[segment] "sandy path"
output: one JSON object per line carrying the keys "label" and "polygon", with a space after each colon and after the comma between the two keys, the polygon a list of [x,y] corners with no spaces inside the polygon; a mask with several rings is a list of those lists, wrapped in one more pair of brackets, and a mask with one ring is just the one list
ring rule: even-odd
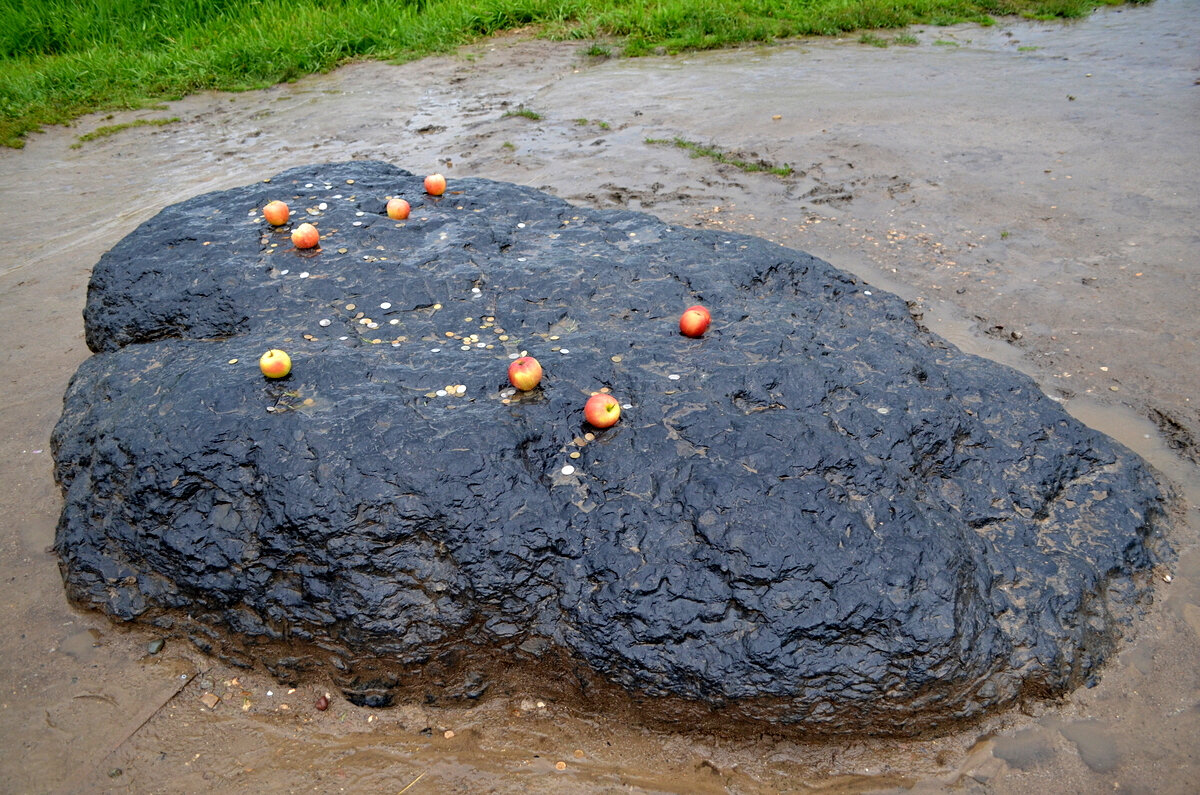
{"label": "sandy path", "polygon": [[[77,135],[113,121],[96,117],[34,137],[23,152],[0,152],[0,192],[6,216],[0,272],[0,347],[5,399],[0,406],[0,601],[8,618],[0,635],[0,705],[5,719],[0,776],[10,790],[268,791],[398,790],[423,773],[413,791],[786,791],[819,784],[843,792],[915,784],[996,791],[1188,791],[1200,772],[1200,631],[1199,476],[1200,368],[1196,367],[1200,142],[1200,2],[1161,0],[1067,25],[1019,22],[915,31],[917,46],[880,48],[833,40],[632,62],[583,60],[579,45],[502,38],[452,56],[399,66],[361,64],[259,93],[199,96],[114,120],[179,116],[178,124],[133,130],[71,150]],[[166,204],[206,191],[243,184],[300,163],[371,157],[409,168],[533,184],[579,204],[644,209],[671,222],[751,233],[811,252],[906,298],[934,329],[966,348],[1027,371],[1070,410],[1145,455],[1180,491],[1179,566],[1100,683],[1057,705],[1036,704],[960,735],[925,742],[816,745],[767,737],[738,740],[641,732],[619,715],[595,718],[561,704],[537,705],[536,683],[469,711],[410,705],[373,714],[336,701],[325,714],[312,710],[321,682],[290,693],[259,673],[227,670],[177,638],[149,657],[146,630],[125,631],[66,605],[50,545],[60,505],[47,442],[71,372],[87,355],[80,316],[90,267],[107,248]],[[678,138],[795,169],[789,178],[746,172],[649,140]],[[205,685],[231,696],[211,712],[198,702]],[[504,115],[523,106],[542,118]]]}

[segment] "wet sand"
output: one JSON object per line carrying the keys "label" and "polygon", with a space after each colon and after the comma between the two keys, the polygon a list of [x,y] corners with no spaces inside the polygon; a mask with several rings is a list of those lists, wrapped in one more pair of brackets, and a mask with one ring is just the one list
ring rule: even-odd
{"label": "wet sand", "polygon": [[[264,91],[189,97],[163,109],[94,116],[32,137],[24,151],[0,151],[0,193],[6,212],[0,273],[0,357],[5,399],[0,405],[0,598],[6,619],[0,637],[0,790],[16,792],[389,791],[428,792],[795,792],[799,791],[1192,792],[1200,774],[1200,369],[1196,365],[1200,158],[1200,2],[1159,0],[1066,24],[1006,20],[996,27],[915,28],[916,46],[871,47],[849,38],[633,61],[586,59],[579,43],[546,43],[515,35],[401,67],[367,62]],[[61,500],[53,480],[48,441],[67,382],[87,352],[80,320],[90,268],[105,250],[165,204],[260,179],[296,164],[377,157],[413,171],[507,180],[538,187],[580,205],[642,209],[673,223],[748,233],[806,250],[905,298],[928,326],[964,348],[1025,371],[1077,416],[1143,454],[1178,493],[1177,565],[1155,573],[1155,597],[1096,686],[1054,703],[1032,703],[954,735],[918,741],[807,742],[764,735],[735,739],[642,730],[626,719],[540,699],[536,680],[493,696],[472,710],[409,703],[382,712],[356,708],[335,697],[328,712],[312,706],[327,685],[313,681],[292,692],[261,672],[230,669],[173,637],[157,655],[146,652],[155,635],[67,605],[51,545]],[[680,138],[744,159],[793,166],[792,176],[748,173],[665,143]],[[112,122],[173,116],[179,123],[133,129],[72,149],[77,136]],[[199,701],[209,691],[223,698],[212,710]],[[521,107],[542,117],[507,115]]]}

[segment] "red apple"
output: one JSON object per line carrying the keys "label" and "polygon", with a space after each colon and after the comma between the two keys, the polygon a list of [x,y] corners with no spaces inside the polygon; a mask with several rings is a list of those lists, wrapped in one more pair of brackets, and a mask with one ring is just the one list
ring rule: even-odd
{"label": "red apple", "polygon": [[424,180],[424,187],[426,192],[434,196],[440,196],[446,191],[446,180],[444,176],[440,174],[428,175]]}
{"label": "red apple", "polygon": [[312,224],[307,223],[303,223],[292,232],[291,237],[292,241],[296,248],[301,249],[307,249],[312,248],[318,245],[320,237],[318,231]]}
{"label": "red apple", "polygon": [[689,337],[698,338],[704,334],[711,322],[711,316],[708,310],[700,305],[694,305],[685,310],[680,318],[679,325],[681,333]]}
{"label": "red apple", "polygon": [[591,396],[585,405],[584,416],[588,423],[597,428],[609,428],[619,420],[621,410],[618,401],[608,393],[598,393]]}
{"label": "red apple", "polygon": [[276,200],[267,204],[262,211],[264,217],[268,222],[274,226],[279,226],[287,223],[290,213],[288,205],[282,201]]}
{"label": "red apple", "polygon": [[543,372],[539,362],[535,358],[528,356],[523,356],[511,362],[508,369],[508,377],[513,386],[522,391],[528,391],[535,388],[541,380]]}
{"label": "red apple", "polygon": [[286,352],[276,349],[271,349],[262,355],[259,361],[260,369],[267,378],[281,378],[287,376],[291,369],[291,359]]}
{"label": "red apple", "polygon": [[410,203],[401,198],[393,198],[387,202],[386,209],[388,217],[394,220],[403,220],[409,217],[410,211]]}

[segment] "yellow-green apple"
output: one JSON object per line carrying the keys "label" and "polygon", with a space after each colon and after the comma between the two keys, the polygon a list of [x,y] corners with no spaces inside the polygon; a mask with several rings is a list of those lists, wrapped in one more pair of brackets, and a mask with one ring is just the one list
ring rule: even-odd
{"label": "yellow-green apple", "polygon": [[426,192],[434,196],[440,196],[446,191],[446,180],[444,176],[440,174],[433,174],[424,178],[424,187]]}
{"label": "yellow-green apple", "polygon": [[522,391],[528,391],[534,389],[542,379],[543,371],[539,362],[531,356],[523,356],[510,363],[508,370],[508,378],[513,386]]}
{"label": "yellow-green apple", "polygon": [[708,310],[700,305],[694,305],[685,310],[680,318],[679,325],[681,333],[689,337],[697,338],[702,336],[710,325],[711,316]]}
{"label": "yellow-green apple", "polygon": [[303,223],[292,232],[291,237],[292,241],[296,248],[301,249],[307,249],[312,248],[318,245],[320,237],[317,229],[311,223]]}
{"label": "yellow-green apple", "polygon": [[584,415],[587,422],[597,428],[609,428],[619,420],[621,408],[618,402],[612,395],[605,393],[596,393],[589,398],[584,409]]}
{"label": "yellow-green apple", "polygon": [[271,225],[278,226],[287,223],[290,213],[288,205],[284,201],[274,200],[267,204],[262,211],[264,217]]}
{"label": "yellow-green apple", "polygon": [[278,349],[270,349],[259,358],[260,369],[267,378],[281,378],[287,376],[291,369],[291,359],[287,353]]}
{"label": "yellow-green apple", "polygon": [[386,209],[388,217],[394,220],[402,220],[408,218],[410,213],[410,203],[401,198],[392,198],[387,202]]}

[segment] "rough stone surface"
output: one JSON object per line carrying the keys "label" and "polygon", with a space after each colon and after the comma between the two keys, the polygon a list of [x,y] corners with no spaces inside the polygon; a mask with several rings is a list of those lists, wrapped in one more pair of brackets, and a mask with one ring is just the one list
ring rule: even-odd
{"label": "rough stone surface", "polygon": [[[85,316],[92,356],[73,378],[52,445],[65,502],[56,542],[69,595],[116,618],[169,626],[232,662],[262,661],[284,678],[322,670],[359,703],[387,704],[397,690],[455,699],[502,691],[524,675],[579,693],[629,693],[648,717],[764,721],[817,733],[918,732],[968,719],[1028,695],[1056,695],[1093,678],[1143,589],[1134,575],[1158,560],[1164,497],[1144,464],[1129,451],[1072,419],[1022,374],[963,353],[917,326],[903,302],[805,254],[749,237],[668,226],[642,213],[584,210],[522,186],[453,177],[443,198],[424,196],[420,178],[385,164],[357,162],[298,168],[258,184],[199,197],[165,209],[116,246],[94,268]],[[581,409],[589,393],[605,387],[627,406],[618,425],[590,436]],[[522,350],[539,358],[547,374],[537,391],[507,398],[506,365]],[[713,310],[713,327],[698,341],[678,334],[679,313],[699,301]],[[256,359],[273,346],[292,353],[294,373],[279,382],[262,378]],[[323,235],[319,251],[294,250],[287,229],[314,220]],[[279,197],[292,205],[292,224],[274,230],[254,210]],[[412,201],[411,219],[394,223],[383,211],[390,194]]]}

